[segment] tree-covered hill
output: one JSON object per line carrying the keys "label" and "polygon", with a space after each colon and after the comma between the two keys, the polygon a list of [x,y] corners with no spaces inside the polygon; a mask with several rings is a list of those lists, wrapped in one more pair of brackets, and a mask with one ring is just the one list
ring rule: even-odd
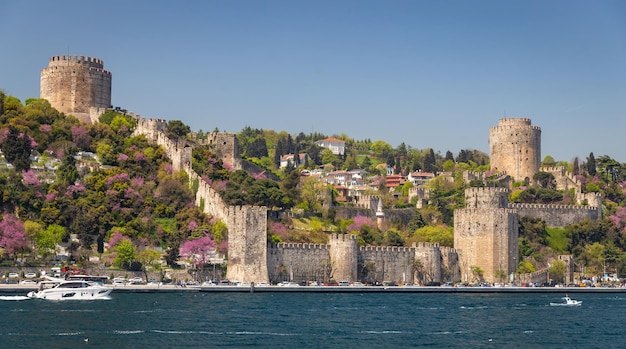
{"label": "tree-covered hill", "polygon": [[169,264],[175,264],[181,252],[195,254],[184,248],[186,242],[209,238],[209,244],[225,250],[225,226],[220,222],[208,217],[196,208],[184,173],[174,173],[162,149],[149,144],[143,136],[133,137],[132,133],[136,121],[129,116],[112,111],[106,113],[93,125],[82,124],[75,118],[59,113],[45,100],[29,99],[23,104],[14,97],[0,94],[0,145],[5,161],[0,167],[0,206],[3,216],[0,232],[1,257],[10,264],[17,260],[27,265],[39,265],[59,253],[59,245],[66,245],[71,256],[77,263],[86,264],[94,257],[99,257],[104,264],[131,269],[151,267],[158,268],[162,252]]}

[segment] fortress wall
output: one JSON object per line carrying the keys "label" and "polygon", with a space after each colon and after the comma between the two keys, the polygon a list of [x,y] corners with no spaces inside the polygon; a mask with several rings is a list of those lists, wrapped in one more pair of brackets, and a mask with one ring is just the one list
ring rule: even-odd
{"label": "fortress wall", "polygon": [[227,278],[231,280],[260,283],[261,282],[269,283],[267,263],[267,207],[263,206],[229,206],[228,208],[226,224],[228,228],[228,242],[229,244]]}
{"label": "fortress wall", "polygon": [[331,268],[329,245],[319,244],[283,243],[268,245],[267,265],[269,280],[272,283],[277,283],[285,281],[292,281],[296,282],[305,281],[314,281],[327,282],[330,280]]}
{"label": "fortress wall", "polygon": [[514,209],[520,217],[528,217],[539,218],[545,221],[548,227],[561,227],[578,222],[585,219],[598,220],[601,215],[601,210],[594,207],[586,206],[562,205],[530,204],[510,204],[509,208]]}
{"label": "fortress wall", "polygon": [[132,135],[145,135],[149,142],[156,144],[162,147],[172,162],[172,166],[175,171],[179,171],[183,169],[183,165],[191,162],[192,154],[192,148],[188,146],[184,140],[172,141],[163,131],[166,124],[165,120],[141,118],[137,120],[137,125]]}
{"label": "fortress wall", "polygon": [[329,252],[331,263],[331,278],[337,281],[341,281],[345,280],[350,281],[357,281],[358,246],[357,237],[351,234],[331,234],[329,240]]}
{"label": "fortress wall", "polygon": [[333,208],[335,211],[335,218],[344,220],[353,218],[356,216],[361,216],[370,217],[375,220],[375,207],[374,209],[358,207],[338,206],[334,206]]}
{"label": "fortress wall", "polygon": [[191,154],[192,148],[170,140],[163,131],[166,124],[165,120],[151,119],[139,119],[134,134],[144,134],[149,141],[163,147],[172,161],[174,170],[185,170],[188,174],[191,187],[197,186],[196,194],[196,204],[205,212],[223,220],[228,229],[228,245],[229,243],[227,278],[238,281],[247,282],[268,282],[267,255],[267,206],[226,206],[219,195],[191,168]]}
{"label": "fortress wall", "polygon": [[390,281],[400,283],[415,283],[414,271],[415,249],[407,247],[375,246],[360,247],[358,271],[359,271],[358,279],[364,282],[379,282]]}
{"label": "fortress wall", "polygon": [[420,242],[414,244],[415,252],[415,260],[421,262],[421,270],[417,271],[418,281],[421,285],[432,281],[439,282],[443,281],[441,272],[442,268],[442,256],[439,244],[435,244]]}
{"label": "fortress wall", "polygon": [[471,266],[477,266],[484,270],[484,279],[491,282],[495,281],[496,271],[501,270],[508,273],[515,271],[517,264],[516,260],[518,251],[517,243],[518,229],[518,221],[516,211],[508,209],[460,209],[454,211],[454,246],[460,255],[461,263],[460,267],[463,281],[472,281]]}
{"label": "fortress wall", "polygon": [[460,263],[458,252],[453,248],[445,246],[441,246],[440,251],[442,259],[442,263],[441,267],[442,271],[442,281],[445,282],[449,281],[452,282],[457,282],[461,280]]}
{"label": "fortress wall", "polygon": [[195,138],[196,142],[201,145],[208,145],[222,161],[230,165],[235,169],[242,169],[242,163],[240,155],[238,142],[236,134],[232,133],[215,132],[206,134],[206,139],[201,139]]}
{"label": "fortress wall", "polygon": [[372,210],[372,212],[375,212],[377,208],[378,201],[381,197],[374,195],[359,195],[355,201],[355,206],[359,208],[362,208]]}
{"label": "fortress wall", "polygon": [[478,208],[485,209],[489,208],[496,209],[506,208],[508,205],[508,189],[504,188],[490,187],[473,187],[465,190],[465,198],[466,208],[471,209]]}
{"label": "fortress wall", "polygon": [[196,202],[196,206],[200,207],[203,212],[207,214],[218,218],[225,222],[226,221],[228,209],[218,192],[216,191],[207,183],[191,168],[190,164],[186,164],[184,170],[189,174],[190,184],[191,186],[197,183],[197,189],[195,194]]}

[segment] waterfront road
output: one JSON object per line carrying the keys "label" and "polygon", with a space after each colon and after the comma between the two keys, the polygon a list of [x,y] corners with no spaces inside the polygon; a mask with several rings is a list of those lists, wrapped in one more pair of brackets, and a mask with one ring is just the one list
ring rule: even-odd
{"label": "waterfront road", "polygon": [[[113,293],[161,293],[184,292],[236,292],[243,293],[266,292],[300,292],[323,293],[560,293],[626,293],[626,288],[620,287],[613,288],[595,287],[470,287],[447,287],[441,286],[437,287],[419,286],[253,286],[210,286],[206,287],[198,286],[182,286],[167,284],[169,285],[135,285],[113,286]],[[37,285],[0,284],[0,294],[24,294],[37,289]]]}

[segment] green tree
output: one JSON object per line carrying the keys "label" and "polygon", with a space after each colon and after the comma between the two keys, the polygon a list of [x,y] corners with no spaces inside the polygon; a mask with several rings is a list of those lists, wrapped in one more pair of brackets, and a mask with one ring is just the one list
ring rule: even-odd
{"label": "green tree", "polygon": [[470,266],[470,270],[472,275],[472,280],[475,282],[483,282],[484,270],[478,266],[472,265],[474,266]]}
{"label": "green tree", "polygon": [[122,239],[114,248],[116,255],[113,264],[117,267],[124,269],[130,270],[134,261],[135,261],[137,250],[136,248],[129,239]]}
{"label": "green tree", "polygon": [[50,252],[54,252],[59,244],[61,243],[66,234],[66,229],[58,224],[53,224],[48,226],[45,230],[39,230],[37,233],[35,242],[39,251],[45,253]]}
{"label": "green tree", "polygon": [[519,263],[516,273],[521,274],[536,272],[534,271],[536,270],[534,266],[531,262],[527,260],[524,260]]}
{"label": "green tree", "polygon": [[554,260],[551,264],[548,271],[549,273],[549,278],[555,282],[561,283],[565,282],[564,278],[565,276],[566,266],[564,262],[559,260]]}
{"label": "green tree", "polygon": [[436,226],[425,226],[416,230],[414,234],[414,238],[417,241],[434,243],[438,243],[442,246],[448,246],[452,247],[454,242],[454,236],[452,228],[444,225],[438,225]]}
{"label": "green tree", "polygon": [[167,136],[171,139],[179,139],[184,137],[191,132],[190,127],[186,125],[180,120],[169,120],[166,126],[166,132]]}
{"label": "green tree", "polygon": [[153,249],[145,249],[137,253],[137,260],[141,265],[141,269],[144,274],[146,280],[148,280],[148,272],[150,271],[159,272],[162,276],[162,270],[160,262],[161,253]]}
{"label": "green tree", "polygon": [[7,161],[12,164],[17,172],[29,171],[30,167],[30,157],[32,149],[32,145],[28,135],[22,132],[17,128],[13,126],[8,126],[8,133],[5,140],[0,146]]}
{"label": "green tree", "polygon": [[587,173],[591,176],[595,176],[597,172],[596,167],[596,163],[594,155],[592,151],[587,158],[586,165]]}
{"label": "green tree", "polygon": [[71,185],[75,183],[80,177],[77,169],[75,165],[76,161],[74,157],[70,153],[63,158],[62,164],[59,167],[57,171],[58,178],[67,185]]}
{"label": "green tree", "polygon": [[537,183],[543,188],[550,189],[555,189],[556,187],[556,181],[554,176],[552,173],[540,171],[540,172],[535,173],[533,176],[533,180]]}
{"label": "green tree", "polygon": [[381,140],[375,140],[370,147],[370,149],[376,157],[380,158],[381,159],[386,159],[391,153],[392,155],[393,148],[388,143]]}
{"label": "green tree", "polygon": [[429,148],[424,158],[424,171],[427,172],[436,172],[436,161],[434,152],[432,148]]}

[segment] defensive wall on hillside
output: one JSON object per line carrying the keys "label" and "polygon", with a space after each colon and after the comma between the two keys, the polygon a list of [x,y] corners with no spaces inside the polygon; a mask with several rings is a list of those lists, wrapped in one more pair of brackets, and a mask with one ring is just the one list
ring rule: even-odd
{"label": "defensive wall on hillside", "polygon": [[552,227],[563,227],[569,224],[575,223],[585,219],[596,220],[600,218],[601,212],[598,208],[587,206],[565,205],[535,204],[524,204],[510,203],[509,208],[513,210],[521,217],[528,217],[539,218],[545,221],[547,226]]}
{"label": "defensive wall on hillside", "polygon": [[186,144],[182,145],[169,139],[164,132],[166,121],[157,119],[139,119],[134,135],[143,134],[151,142],[163,147],[172,162],[173,169],[178,171],[183,170],[188,173],[190,187],[195,191],[196,205],[201,208],[203,212],[221,219],[226,225],[228,229],[228,239],[229,247],[228,258],[227,279],[251,282],[268,282],[267,265],[267,206],[230,206],[225,204],[217,192],[212,189],[191,167],[191,156],[192,148]]}

